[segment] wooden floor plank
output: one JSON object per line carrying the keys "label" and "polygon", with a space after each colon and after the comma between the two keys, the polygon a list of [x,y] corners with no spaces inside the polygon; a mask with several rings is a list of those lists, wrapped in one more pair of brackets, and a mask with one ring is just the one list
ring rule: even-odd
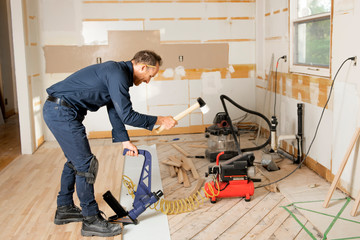
{"label": "wooden floor plank", "polygon": [[[306,221],[306,223],[304,225],[307,229],[311,231],[314,237],[318,240],[323,239],[323,238],[322,234],[318,233],[318,230],[308,221]],[[293,239],[296,240],[313,240],[313,238],[304,230],[306,229],[302,229],[298,235]]]}
{"label": "wooden floor plank", "polygon": [[[293,239],[302,240],[311,238],[291,216],[283,209],[278,207],[301,198],[307,200],[318,200],[324,197],[323,190],[328,188],[328,184],[321,184],[319,177],[310,177],[311,172],[305,167],[301,167],[295,174],[279,183],[280,193],[270,193],[265,188],[255,189],[255,193],[250,202],[246,202],[240,198],[221,199],[212,205],[208,199],[194,211],[175,215],[167,215],[172,240],[181,239],[280,239]],[[3,220],[1,224],[0,239],[19,239],[70,240],[85,239],[80,235],[81,223],[75,223],[59,226],[53,223],[61,171],[66,160],[57,142],[47,142],[32,155],[21,155],[11,162],[0,171],[0,218]],[[100,161],[99,175],[95,184],[95,195],[101,210],[105,212],[108,217],[114,214],[101,197],[109,189],[117,199],[120,193],[124,159],[121,144],[113,144],[111,139],[91,139],[90,144],[93,152]],[[206,144],[205,134],[187,134],[179,135],[160,136],[152,140],[147,137],[135,137],[136,145],[147,145],[156,144],[157,154],[159,162],[171,155],[182,156],[171,144],[175,143],[191,155],[204,155],[205,148],[192,148],[192,144]],[[187,197],[197,183],[190,172],[187,173],[191,184],[191,188],[186,188],[170,175],[166,165],[160,164],[160,172],[165,195],[165,199],[177,199]],[[291,161],[283,160],[280,172],[263,172],[269,180],[275,180],[279,177],[283,176],[296,167]],[[301,211],[292,208],[293,213],[305,224],[317,239],[321,239],[322,233],[317,230],[316,217],[313,223],[303,216]],[[205,159],[193,158],[193,162],[200,176],[205,176],[209,166],[214,164]],[[246,136],[241,136],[242,147],[252,147],[253,145]],[[256,161],[260,162],[262,151],[255,151]],[[307,187],[315,182],[320,186],[316,189],[311,189]],[[100,239],[119,240],[121,236]],[[341,221],[337,221],[333,229],[336,230]],[[74,197],[75,203],[79,204],[78,197]],[[101,238],[91,237],[86,239],[92,240]],[[255,183],[256,186],[264,183]],[[156,236],[156,227],[153,234]],[[172,140],[179,137],[178,141]]]}
{"label": "wooden floor plank", "polygon": [[[183,218],[181,222],[177,223],[176,227],[179,228],[175,232],[171,232],[171,236],[172,240],[183,239],[192,239],[194,235],[201,231],[205,228],[216,219],[224,213],[228,211],[241,200],[233,198],[234,199],[227,199],[221,204],[215,204],[207,209],[208,210],[199,214],[190,214],[185,218]],[[176,228],[171,226],[171,231]]]}
{"label": "wooden floor plank", "polygon": [[[302,229],[300,225],[293,217],[289,215],[285,221],[279,226],[270,238],[271,239],[295,239]],[[305,217],[296,210],[291,212],[299,219],[300,223],[301,222],[306,225],[307,220]]]}
{"label": "wooden floor plank", "polygon": [[[269,193],[265,189],[261,189],[257,191],[250,202],[247,202],[243,200],[240,201],[230,209],[226,212],[225,212],[203,230],[194,236],[193,235],[193,239],[216,239],[220,235],[227,231],[227,229],[233,225],[249,212],[253,207],[261,202],[261,200]],[[215,204],[221,204],[221,200],[220,202]]]}
{"label": "wooden floor plank", "polygon": [[220,235],[218,239],[240,239],[244,237],[271,211],[284,197],[279,193],[270,193],[263,199],[262,203],[257,205],[253,208],[244,216],[230,227],[227,231]]}
{"label": "wooden floor plank", "polygon": [[19,123],[18,119],[18,115],[17,114],[10,117],[5,120],[5,123],[0,125],[0,171],[10,164],[14,159],[20,156],[21,152]]}
{"label": "wooden floor plank", "polygon": [[277,229],[286,219],[289,215],[289,213],[285,211],[284,210],[281,206],[289,204],[288,200],[284,198],[281,202],[274,207],[262,220],[262,221],[257,224],[243,239],[246,240],[254,239],[255,240],[266,240],[270,238]]}

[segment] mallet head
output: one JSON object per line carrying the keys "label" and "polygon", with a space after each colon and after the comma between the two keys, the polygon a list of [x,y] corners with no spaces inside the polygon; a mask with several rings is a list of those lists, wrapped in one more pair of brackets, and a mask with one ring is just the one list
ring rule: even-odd
{"label": "mallet head", "polygon": [[201,110],[203,114],[205,114],[210,110],[208,106],[206,104],[204,100],[200,97],[198,99],[197,97],[197,102],[198,102],[200,106],[200,110]]}

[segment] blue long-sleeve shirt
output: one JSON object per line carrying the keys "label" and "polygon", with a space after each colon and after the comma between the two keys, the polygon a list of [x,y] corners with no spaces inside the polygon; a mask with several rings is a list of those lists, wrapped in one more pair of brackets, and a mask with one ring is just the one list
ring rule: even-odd
{"label": "blue long-sleeve shirt", "polygon": [[133,86],[133,66],[131,61],[123,62],[108,61],[104,63],[92,65],[75,72],[64,80],[53,85],[46,90],[49,95],[63,99],[70,104],[77,110],[78,114],[86,115],[87,111],[96,111],[101,107],[106,105],[110,121],[113,127],[112,132],[113,142],[119,142],[128,141],[129,137],[124,124],[152,130],[158,117],[138,113],[133,110],[129,92],[129,88]]}

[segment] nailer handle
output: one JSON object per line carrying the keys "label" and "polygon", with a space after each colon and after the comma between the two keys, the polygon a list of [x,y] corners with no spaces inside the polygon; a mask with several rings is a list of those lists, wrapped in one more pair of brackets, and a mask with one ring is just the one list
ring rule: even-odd
{"label": "nailer handle", "polygon": [[[145,150],[139,150],[138,148],[138,154],[140,154],[144,156],[145,156]],[[128,151],[133,151],[127,148],[125,148],[123,152],[123,156],[124,154],[125,156]]]}

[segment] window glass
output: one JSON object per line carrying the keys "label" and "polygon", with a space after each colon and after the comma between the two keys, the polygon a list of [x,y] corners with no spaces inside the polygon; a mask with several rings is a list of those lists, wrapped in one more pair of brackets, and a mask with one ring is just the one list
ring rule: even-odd
{"label": "window glass", "polygon": [[313,15],[330,12],[331,8],[331,0],[298,0],[298,9],[297,13],[299,18]]}
{"label": "window glass", "polygon": [[315,66],[324,67],[329,67],[330,51],[330,20],[328,16],[327,18],[323,19],[310,20],[305,22],[299,22],[294,24],[295,32],[295,39],[294,64]]}

